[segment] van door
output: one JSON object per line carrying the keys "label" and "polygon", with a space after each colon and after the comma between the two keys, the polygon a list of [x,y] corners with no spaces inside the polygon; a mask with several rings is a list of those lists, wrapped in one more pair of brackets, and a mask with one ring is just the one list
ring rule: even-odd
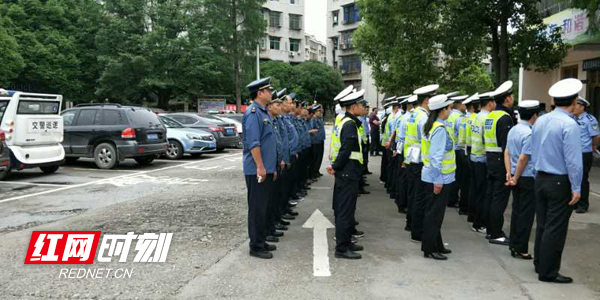
{"label": "van door", "polygon": [[64,134],[63,142],[62,144],[66,155],[74,153],[72,152],[71,143],[72,143],[71,138],[71,131],[75,124],[79,111],[77,110],[69,110],[71,111],[66,111],[61,114],[63,118]]}
{"label": "van door", "polygon": [[92,150],[90,146],[92,141],[95,140],[96,132],[95,126],[100,122],[100,109],[81,109],[75,126],[72,126],[70,133],[71,139],[71,149],[73,154],[78,154],[86,156],[90,156]]}

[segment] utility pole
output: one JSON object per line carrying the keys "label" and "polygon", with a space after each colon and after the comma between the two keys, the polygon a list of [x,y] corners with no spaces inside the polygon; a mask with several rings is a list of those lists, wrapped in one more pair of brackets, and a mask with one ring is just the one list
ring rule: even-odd
{"label": "utility pole", "polygon": [[261,79],[260,78],[260,46],[261,45],[257,44],[256,59],[256,68],[257,80]]}

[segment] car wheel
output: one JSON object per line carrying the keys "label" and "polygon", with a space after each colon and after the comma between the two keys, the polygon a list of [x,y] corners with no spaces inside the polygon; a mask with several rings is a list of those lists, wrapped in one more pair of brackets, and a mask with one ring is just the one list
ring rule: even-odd
{"label": "car wheel", "polygon": [[143,165],[148,165],[152,163],[155,158],[155,156],[151,155],[153,156],[147,156],[134,158],[134,159],[138,164]]}
{"label": "car wheel", "polygon": [[223,152],[225,148],[217,148],[216,152]]}
{"label": "car wheel", "polygon": [[48,166],[44,167],[40,167],[41,171],[46,174],[51,174],[56,172],[59,168],[59,166]]}
{"label": "car wheel", "polygon": [[0,171],[0,181],[5,179],[8,178],[11,172],[10,168],[7,169],[3,171]]}
{"label": "car wheel", "polygon": [[101,169],[111,169],[117,166],[118,164],[117,152],[115,146],[109,143],[103,143],[99,145],[94,149],[94,157],[96,165]]}
{"label": "car wheel", "polygon": [[193,153],[191,154],[192,158],[199,158],[204,154],[202,153]]}
{"label": "car wheel", "polygon": [[174,140],[169,140],[168,142],[168,146],[167,150],[165,154],[168,159],[170,159],[174,160],[182,158],[183,154],[183,146],[178,141]]}

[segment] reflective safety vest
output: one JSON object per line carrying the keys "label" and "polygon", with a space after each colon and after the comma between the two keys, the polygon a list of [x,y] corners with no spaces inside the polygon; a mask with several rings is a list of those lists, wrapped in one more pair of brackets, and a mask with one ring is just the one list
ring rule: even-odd
{"label": "reflective safety vest", "polygon": [[[337,147],[338,150],[341,146],[341,144],[339,144],[340,139],[339,132],[340,134],[341,127],[341,123],[345,116],[345,112],[337,115],[335,121],[333,129],[331,133],[329,158],[330,162],[332,162],[336,159],[333,155],[333,149]],[[338,144],[334,144],[337,142]]]}
{"label": "reflective safety vest", "polygon": [[[430,131],[429,132],[428,137],[422,136],[421,150],[423,161],[424,166],[430,167],[430,157],[431,137],[436,128],[445,126],[444,124],[438,121],[435,121]],[[450,147],[452,148],[444,154],[442,161],[442,167],[441,174],[450,174],[456,172],[456,163],[454,147]]]}
{"label": "reflective safety vest", "polygon": [[454,129],[457,121],[462,115],[460,112],[453,111],[450,115],[447,120],[448,124],[449,125],[447,129],[450,134],[454,144],[457,144],[458,142],[458,137],[455,133]]}
{"label": "reflective safety vest", "polygon": [[385,124],[385,126],[383,126],[383,121],[382,124],[382,131],[381,142],[381,146],[385,146],[385,145],[388,141],[390,137],[390,133],[388,129],[388,125],[392,118],[393,114],[389,114],[385,119],[386,119]]}
{"label": "reflective safety vest", "polygon": [[[471,128],[474,121],[478,113],[472,112],[468,118],[464,118],[463,121],[465,124],[464,128],[465,144],[466,147],[472,147],[471,134]],[[459,135],[460,137],[460,132]]]}
{"label": "reflective safety vest", "polygon": [[361,138],[362,142],[362,143],[366,144],[368,140],[366,134],[365,129],[364,131],[364,126],[360,126],[358,129],[358,132]]}
{"label": "reflective safety vest", "polygon": [[483,138],[483,129],[487,115],[479,117],[479,114],[474,120],[471,126],[471,148],[472,146],[471,154],[479,156],[486,156],[485,146]]}
{"label": "reflective safety vest", "polygon": [[[353,122],[352,119],[346,117],[340,122],[339,127],[338,134],[332,136],[333,141],[332,142],[332,148],[331,152],[332,156],[332,164],[336,160],[340,150],[341,146],[341,132],[343,127],[346,122],[351,121]],[[362,145],[362,138],[359,132],[358,138],[359,146],[359,151],[355,151],[351,152],[350,159],[356,160],[363,164]],[[359,131],[358,125],[356,130]]]}
{"label": "reflective safety vest", "polygon": [[[428,117],[427,113],[420,109],[415,109],[415,110],[407,122],[406,129],[405,141],[404,146],[404,152],[407,156],[409,148],[419,148],[420,151],[421,141],[418,137],[418,124],[422,118],[426,118]],[[418,163],[419,161],[415,162]]]}
{"label": "reflective safety vest", "polygon": [[509,114],[502,110],[495,110],[486,116],[484,123],[484,136],[485,152],[492,152],[501,153],[502,149],[499,145],[497,139],[496,129],[498,120],[503,116],[507,115]]}

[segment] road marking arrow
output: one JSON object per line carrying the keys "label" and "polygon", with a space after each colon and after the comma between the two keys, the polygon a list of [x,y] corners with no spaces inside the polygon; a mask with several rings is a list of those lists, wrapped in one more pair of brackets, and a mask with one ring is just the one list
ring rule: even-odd
{"label": "road marking arrow", "polygon": [[329,265],[328,248],[328,242],[326,233],[328,228],[335,228],[333,224],[321,213],[319,209],[316,209],[315,211],[304,224],[302,228],[313,228],[313,270],[314,276],[323,277],[331,276]]}

